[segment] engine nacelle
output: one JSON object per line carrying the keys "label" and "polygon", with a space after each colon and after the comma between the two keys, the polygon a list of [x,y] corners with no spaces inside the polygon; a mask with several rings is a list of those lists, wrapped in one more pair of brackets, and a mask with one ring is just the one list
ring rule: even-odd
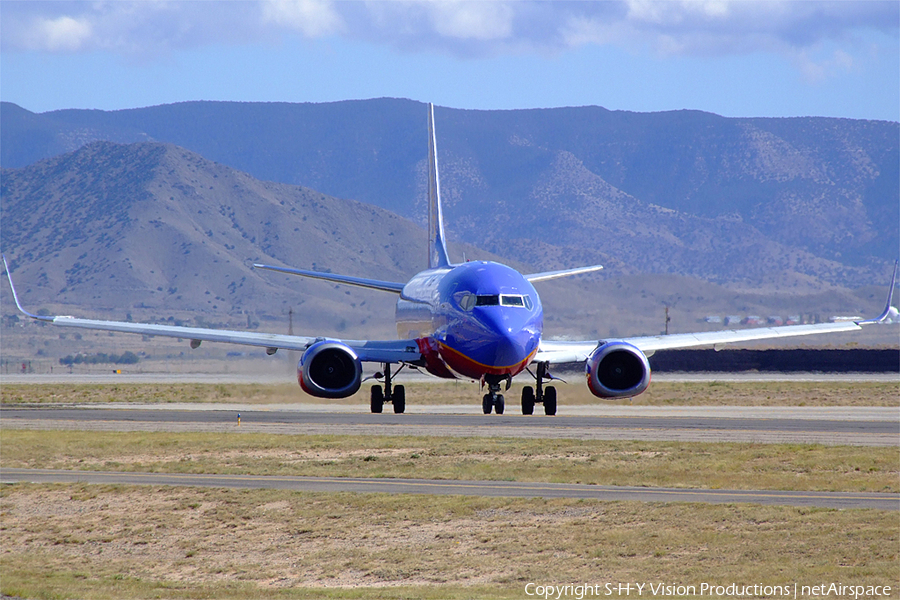
{"label": "engine nacelle", "polygon": [[597,397],[608,398],[628,397],[637,395],[646,390],[650,383],[651,371],[647,357],[636,346],[623,342],[609,342],[595,349],[586,362],[585,366],[589,390]]}
{"label": "engine nacelle", "polygon": [[310,346],[303,354],[298,364],[298,381],[302,389],[311,396],[326,398],[342,398],[350,396],[359,390],[362,379],[362,367],[359,358],[351,348],[339,342],[331,341],[319,341]]}

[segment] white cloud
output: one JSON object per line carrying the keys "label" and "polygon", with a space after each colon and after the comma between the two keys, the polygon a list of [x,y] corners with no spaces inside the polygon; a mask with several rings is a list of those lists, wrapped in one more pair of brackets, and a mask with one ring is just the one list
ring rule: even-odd
{"label": "white cloud", "polygon": [[53,19],[37,19],[26,34],[30,47],[36,50],[44,50],[54,52],[61,51],[70,52],[79,50],[90,39],[92,32],[92,25],[84,19],[77,19],[67,16],[61,16]]}
{"label": "white cloud", "polygon": [[[340,1],[320,0],[237,0],[217,2],[120,1],[0,2],[0,47],[3,51],[34,50],[54,52],[79,52],[99,49],[152,59],[175,49],[206,45],[265,43],[287,34],[313,38],[339,35],[346,39],[390,46],[402,52],[434,51],[472,58],[508,53],[560,51],[590,45],[617,45],[641,52],[650,49],[661,55],[719,55],[761,52],[784,54],[814,78],[815,65],[824,66],[824,73],[847,67],[861,50],[860,31],[878,30],[897,36],[900,6],[897,1],[853,2],[715,0],[630,0],[595,2],[493,1],[471,0]],[[815,60],[802,58],[824,42],[839,44],[844,55]]]}
{"label": "white cloud", "polygon": [[871,44],[864,41],[867,33],[879,31],[897,35],[900,18],[900,2],[826,2],[719,0],[686,0],[682,1],[626,0],[620,14],[594,14],[587,10],[573,11],[561,28],[561,41],[570,48],[591,45],[616,45],[637,52],[651,51],[661,56],[719,56],[764,53],[782,56],[793,65],[807,83],[817,83],[859,68],[859,63],[871,59]]}
{"label": "white cloud", "polygon": [[841,49],[837,49],[823,57],[816,57],[814,52],[804,49],[793,54],[792,59],[796,67],[808,83],[816,84],[841,74],[852,71],[855,67],[855,62],[852,56]]}
{"label": "white cloud", "polygon": [[263,20],[302,33],[305,37],[314,38],[322,37],[340,32],[343,28],[343,20],[328,0],[264,0],[262,14]]}
{"label": "white cloud", "polygon": [[479,2],[463,1],[461,2],[435,2],[430,5],[432,22],[435,30],[439,35],[460,40],[503,40],[509,38],[513,33],[512,21],[515,9],[507,3],[495,2]]}

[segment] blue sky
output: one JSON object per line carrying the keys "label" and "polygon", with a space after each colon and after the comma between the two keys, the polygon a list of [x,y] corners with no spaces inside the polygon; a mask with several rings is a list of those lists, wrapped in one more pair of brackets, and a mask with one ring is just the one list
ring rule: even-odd
{"label": "blue sky", "polygon": [[36,112],[67,108],[119,109],[194,100],[320,102],[389,96],[402,97],[458,108],[503,109],[590,105],[635,112],[696,109],[728,116],[824,116],[900,121],[900,2],[655,1],[563,2],[451,1],[331,2],[323,0],[78,2],[0,1],[0,98]]}

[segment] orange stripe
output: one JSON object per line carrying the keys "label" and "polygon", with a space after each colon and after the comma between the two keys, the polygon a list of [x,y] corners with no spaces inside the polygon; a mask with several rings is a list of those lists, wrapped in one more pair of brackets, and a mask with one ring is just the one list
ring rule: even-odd
{"label": "orange stripe", "polygon": [[509,371],[514,371],[517,373],[524,369],[531,361],[537,352],[537,347],[524,360],[509,366],[492,366],[480,363],[476,361],[456,350],[438,341],[438,344],[441,349],[442,355],[444,350],[448,350],[452,354],[474,365],[487,370],[487,372],[496,372],[505,373]]}

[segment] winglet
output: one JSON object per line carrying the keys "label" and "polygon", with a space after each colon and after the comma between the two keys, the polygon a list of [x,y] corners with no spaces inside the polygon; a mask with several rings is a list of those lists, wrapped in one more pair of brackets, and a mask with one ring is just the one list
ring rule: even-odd
{"label": "winglet", "polygon": [[29,312],[23,308],[17,296],[5,255],[2,255],[2,259],[8,280],[16,306],[20,312],[33,319],[50,322],[53,322],[53,317],[36,315]]}
{"label": "winglet", "polygon": [[428,267],[432,268],[448,266],[450,264],[445,242],[441,204],[435,129],[434,128],[434,105],[429,102],[428,109],[429,162],[428,185],[429,249]]}
{"label": "winglet", "polygon": [[895,261],[892,278],[888,293],[885,307],[882,313],[876,318],[857,322],[858,325],[862,325],[879,323],[885,320],[891,312],[892,304],[892,297],[895,286],[898,273],[898,268],[900,268],[900,260]]}

